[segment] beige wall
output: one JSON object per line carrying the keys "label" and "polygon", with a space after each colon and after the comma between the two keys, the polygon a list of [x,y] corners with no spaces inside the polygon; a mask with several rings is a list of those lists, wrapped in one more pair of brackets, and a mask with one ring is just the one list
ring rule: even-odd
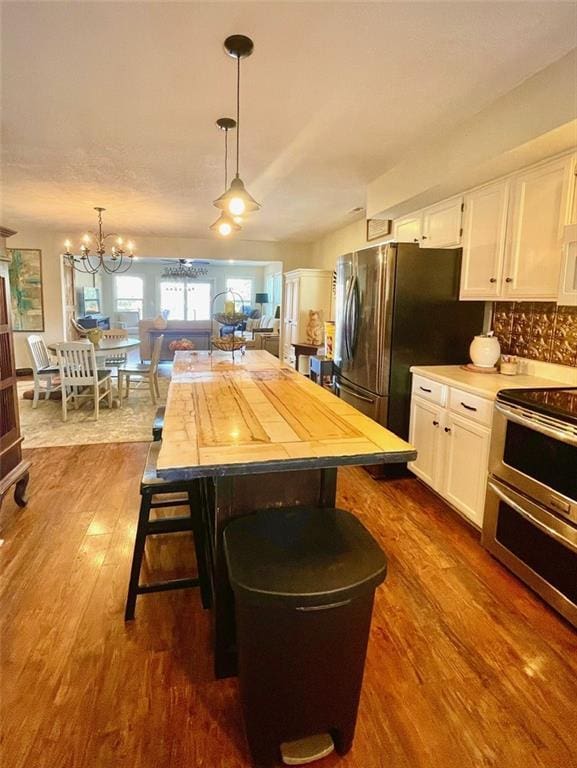
{"label": "beige wall", "polygon": [[337,258],[350,252],[374,244],[366,242],[366,220],[361,219],[326,235],[312,245],[312,261],[310,265],[317,268],[334,270]]}
{"label": "beige wall", "polygon": [[[23,248],[40,249],[42,254],[43,299],[44,309],[44,330],[41,334],[47,343],[63,339],[63,314],[61,272],[59,254],[55,234],[39,230],[31,230],[18,233],[8,239],[6,244],[8,248]],[[31,332],[14,332],[14,343],[16,367],[21,368],[30,367],[29,359],[25,341],[26,337]]]}

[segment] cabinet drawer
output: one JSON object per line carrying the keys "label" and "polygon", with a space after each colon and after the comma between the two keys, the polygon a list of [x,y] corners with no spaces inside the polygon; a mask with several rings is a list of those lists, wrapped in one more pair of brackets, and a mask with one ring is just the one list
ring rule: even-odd
{"label": "cabinet drawer", "polygon": [[447,396],[447,386],[438,382],[426,378],[413,373],[412,389],[412,393],[437,404],[443,406],[445,405]]}
{"label": "cabinet drawer", "polygon": [[451,411],[467,417],[479,423],[490,426],[492,422],[493,408],[493,401],[451,387],[449,395],[449,407]]}

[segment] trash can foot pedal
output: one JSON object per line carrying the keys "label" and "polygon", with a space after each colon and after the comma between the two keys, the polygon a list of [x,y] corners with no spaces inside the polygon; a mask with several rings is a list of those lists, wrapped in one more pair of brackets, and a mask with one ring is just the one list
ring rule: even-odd
{"label": "trash can foot pedal", "polygon": [[301,765],[310,763],[329,755],[334,749],[334,743],[330,734],[326,733],[322,733],[289,742],[282,743],[280,747],[282,760],[285,765]]}

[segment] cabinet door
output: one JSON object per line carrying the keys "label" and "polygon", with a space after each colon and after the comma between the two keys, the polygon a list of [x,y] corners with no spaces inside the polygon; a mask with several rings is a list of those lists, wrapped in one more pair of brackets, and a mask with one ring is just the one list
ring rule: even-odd
{"label": "cabinet door", "polygon": [[488,465],[490,430],[465,418],[450,414],[443,432],[445,440],[445,476],[442,492],[447,500],[478,526],[482,526]]}
{"label": "cabinet door", "polygon": [[441,202],[424,210],[423,217],[422,246],[430,248],[455,247],[461,245],[461,230],[463,197],[459,196]]}
{"label": "cabinet door", "polygon": [[507,238],[507,253],[505,267],[504,297],[511,299],[531,299],[554,300],[557,296],[560,274],[564,226],[570,219],[569,203],[574,163],[571,157],[561,158],[520,174],[513,178],[511,192],[512,206]]}
{"label": "cabinet door", "polygon": [[393,239],[398,242],[411,242],[420,243],[422,232],[422,214],[420,211],[395,220],[393,226]]}
{"label": "cabinet door", "polygon": [[283,313],[283,327],[282,350],[282,357],[285,362],[290,363],[291,359],[292,349],[291,345],[292,335],[291,331],[293,306],[294,286],[295,282],[294,279],[287,279],[285,282],[284,292]]}
{"label": "cabinet door", "polygon": [[506,241],[506,229],[509,192],[509,181],[505,180],[483,187],[464,195],[463,241],[463,256],[461,278],[460,299],[491,300],[497,298],[500,293]]}
{"label": "cabinet door", "polygon": [[418,453],[417,459],[409,464],[411,471],[418,477],[434,489],[438,489],[441,466],[441,433],[444,410],[434,404],[414,396],[411,401],[411,408],[409,442],[415,447]]}

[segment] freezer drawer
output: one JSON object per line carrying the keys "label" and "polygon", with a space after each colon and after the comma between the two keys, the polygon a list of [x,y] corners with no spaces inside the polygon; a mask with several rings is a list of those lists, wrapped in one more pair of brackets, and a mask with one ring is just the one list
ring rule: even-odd
{"label": "freezer drawer", "polygon": [[379,423],[383,426],[387,426],[388,402],[388,397],[373,394],[355,387],[340,378],[335,381],[336,394],[342,399],[354,407],[362,413]]}

